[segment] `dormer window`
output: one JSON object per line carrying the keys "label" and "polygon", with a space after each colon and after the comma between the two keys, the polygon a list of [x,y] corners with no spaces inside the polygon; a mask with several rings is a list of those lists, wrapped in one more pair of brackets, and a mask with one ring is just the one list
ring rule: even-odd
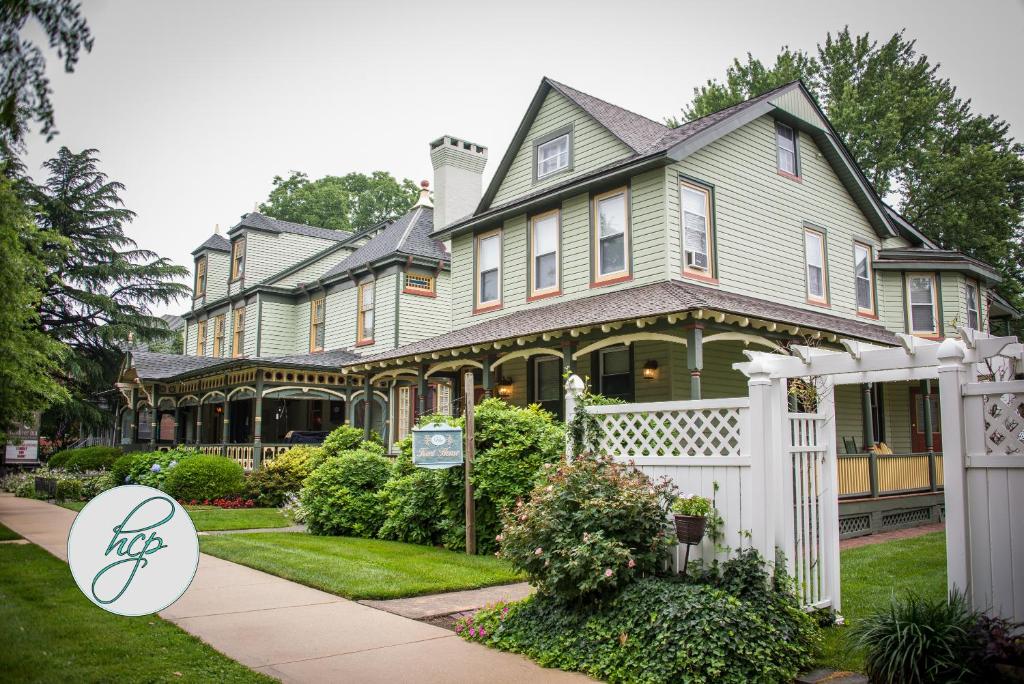
{"label": "dormer window", "polygon": [[243,236],[234,241],[232,245],[232,262],[231,279],[232,281],[240,279],[244,277],[245,265],[245,253],[246,241]]}
{"label": "dormer window", "polygon": [[796,133],[793,128],[780,122],[776,122],[777,161],[778,173],[795,178],[799,177]]}
{"label": "dormer window", "polygon": [[572,159],[572,131],[571,127],[567,129],[561,129],[539,139],[534,143],[534,180],[540,180],[571,167]]}
{"label": "dormer window", "polygon": [[205,295],[207,275],[207,257],[204,256],[197,259],[195,263],[195,274],[194,297],[199,298]]}

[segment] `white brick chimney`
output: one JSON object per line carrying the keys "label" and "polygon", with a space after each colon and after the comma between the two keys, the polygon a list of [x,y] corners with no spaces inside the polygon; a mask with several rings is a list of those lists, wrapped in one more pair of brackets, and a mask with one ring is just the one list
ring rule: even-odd
{"label": "white brick chimney", "polygon": [[476,208],[482,196],[482,175],[487,159],[487,148],[446,134],[430,143],[431,151],[431,159],[434,171],[434,229],[436,230],[471,214]]}

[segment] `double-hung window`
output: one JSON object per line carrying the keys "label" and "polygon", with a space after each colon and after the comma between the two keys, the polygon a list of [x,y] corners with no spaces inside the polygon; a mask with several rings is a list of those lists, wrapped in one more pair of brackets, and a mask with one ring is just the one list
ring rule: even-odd
{"label": "double-hung window", "polygon": [[231,280],[233,281],[244,277],[245,265],[245,258],[246,240],[243,236],[234,241],[232,245],[232,259]]}
{"label": "double-hung window", "polygon": [[500,230],[482,234],[476,237],[476,306],[477,310],[496,308],[501,304],[502,293],[501,280],[502,237]]}
{"label": "double-hung window", "polygon": [[232,357],[240,357],[244,355],[245,341],[245,316],[246,312],[245,307],[241,307],[234,310],[233,319],[233,342]]}
{"label": "double-hung window", "polygon": [[357,345],[366,345],[374,343],[375,305],[375,282],[368,282],[358,286]]}
{"label": "double-hung window", "polygon": [[223,356],[224,350],[226,316],[223,314],[214,318],[214,329],[213,352],[213,357],[219,357]]}
{"label": "double-hung window", "polygon": [[874,315],[875,311],[874,298],[874,278],[872,262],[872,247],[862,243],[854,242],[854,265],[856,300],[858,313],[870,315]]}
{"label": "double-hung window", "polygon": [[974,330],[981,330],[980,305],[980,295],[979,288],[976,283],[968,281],[966,284],[966,305],[967,321],[968,327]]}
{"label": "double-hung window", "polygon": [[196,260],[195,267],[195,276],[194,297],[199,298],[205,295],[207,276],[207,257],[203,256]]}
{"label": "double-hung window", "polygon": [[325,298],[321,297],[310,301],[310,352],[322,351],[324,349],[325,331]]}
{"label": "double-hung window", "polygon": [[937,292],[936,276],[932,273],[913,273],[907,275],[907,286],[908,314],[911,334],[928,335],[938,335]]}
{"label": "double-hung window", "polygon": [[598,352],[600,393],[604,396],[627,400],[632,400],[632,371],[630,361],[630,351],[628,347],[620,346],[602,349]]}
{"label": "double-hung window", "polygon": [[620,188],[595,196],[593,202],[594,226],[594,284],[615,280],[624,279],[630,275],[630,249],[628,193],[626,188]]}
{"label": "double-hung window", "polygon": [[560,217],[558,209],[531,218],[530,234],[531,272],[530,296],[534,297],[557,293],[559,289],[559,267]]}
{"label": "double-hung window", "polygon": [[536,159],[535,178],[538,180],[568,168],[570,164],[571,150],[570,131],[536,145],[535,152]]}
{"label": "double-hung window", "polygon": [[196,356],[206,356],[206,320],[202,320],[197,322]]}
{"label": "double-hung window", "polygon": [[683,272],[699,276],[713,277],[712,242],[711,194],[708,189],[685,182],[680,182],[680,198],[683,252]]}
{"label": "double-hung window", "polygon": [[777,168],[780,173],[798,178],[797,136],[793,128],[780,122],[776,122]]}
{"label": "double-hung window", "polygon": [[808,303],[827,304],[828,298],[826,248],[825,234],[820,231],[807,228],[805,232],[806,286]]}

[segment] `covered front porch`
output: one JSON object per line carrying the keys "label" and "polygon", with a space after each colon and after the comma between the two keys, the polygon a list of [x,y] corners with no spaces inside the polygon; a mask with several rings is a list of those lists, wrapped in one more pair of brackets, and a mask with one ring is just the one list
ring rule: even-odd
{"label": "covered front porch", "polygon": [[166,378],[158,378],[162,355],[135,353],[134,364],[127,367],[118,386],[125,401],[119,413],[114,441],[127,450],[160,450],[186,444],[203,452],[232,458],[248,469],[256,468],[297,443],[322,441],[323,436],[341,425],[353,425],[363,429],[367,436],[388,434],[384,411],[387,403],[386,387],[369,385],[357,378],[344,376],[335,365],[328,369],[274,364],[272,359],[223,362]]}

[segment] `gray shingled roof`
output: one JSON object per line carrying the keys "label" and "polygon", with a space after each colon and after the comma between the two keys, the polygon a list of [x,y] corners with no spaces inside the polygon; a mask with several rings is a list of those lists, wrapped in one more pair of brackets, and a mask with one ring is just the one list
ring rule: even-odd
{"label": "gray shingled roof", "polygon": [[357,361],[360,357],[347,349],[342,348],[328,351],[295,355],[264,357],[252,361],[270,365],[281,365],[340,369],[341,366]]}
{"label": "gray shingled roof", "polygon": [[231,360],[222,358],[161,353],[136,350],[131,352],[131,365],[136,371],[139,377],[145,379],[161,380],[173,377],[188,372],[216,366]]}
{"label": "gray shingled roof", "polygon": [[643,153],[654,145],[670,130],[662,124],[640,115],[548,78],[547,82],[557,91],[575,103],[637,153]]}
{"label": "gray shingled roof", "polygon": [[387,352],[359,359],[356,363],[372,362],[484,343],[571,328],[700,309],[708,309],[812,328],[845,336],[893,345],[898,344],[896,336],[882,326],[772,302],[680,281],[668,281],[634,287],[540,307],[522,310],[448,333],[409,344]]}
{"label": "gray shingled roof", "polygon": [[341,241],[351,237],[352,233],[346,231],[323,228],[285,221],[265,216],[257,212],[251,212],[243,215],[241,221],[229,230],[229,234],[246,227],[277,233],[289,233],[330,240]]}
{"label": "gray shingled roof", "polygon": [[324,279],[345,273],[394,254],[432,259],[447,262],[450,258],[442,242],[430,237],[433,227],[433,209],[429,207],[415,207],[406,214],[390,223],[387,227],[325,274]]}
{"label": "gray shingled roof", "polygon": [[207,249],[218,251],[230,252],[231,248],[230,243],[226,238],[218,233],[212,235],[191,253],[194,254]]}

